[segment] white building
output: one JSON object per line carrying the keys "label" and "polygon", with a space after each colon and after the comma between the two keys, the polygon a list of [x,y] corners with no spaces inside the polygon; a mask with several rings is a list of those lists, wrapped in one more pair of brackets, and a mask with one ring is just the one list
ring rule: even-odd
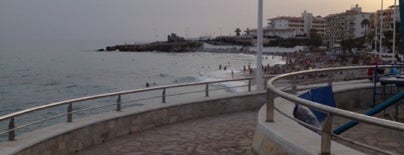
{"label": "white building", "polygon": [[310,31],[313,27],[313,17],[312,13],[307,13],[309,12],[305,11],[302,13],[303,27],[303,32],[306,34],[310,34]]}
{"label": "white building", "polygon": [[355,39],[367,35],[369,28],[370,24],[363,24],[365,20],[370,20],[370,13],[366,13],[362,12],[362,8],[357,5],[356,6],[342,13],[334,14],[329,15],[325,17],[325,27],[324,40],[330,44],[328,45],[333,45],[339,43],[343,40],[351,39]]}
{"label": "white building", "polygon": [[299,17],[289,17],[281,16],[283,17],[278,17],[270,19],[268,19],[268,23],[267,32],[264,34],[267,36],[277,36],[283,38],[295,38],[299,36],[305,36],[304,29],[304,21]]}
{"label": "white building", "polygon": [[[312,13],[308,13],[307,11],[304,11],[301,17],[290,17],[284,16],[268,19],[268,26],[263,30],[264,32],[264,37],[270,37],[277,36],[283,38],[309,38],[311,30],[316,30],[319,34],[323,34],[324,30],[324,22],[323,18],[319,17],[313,17]],[[256,37],[256,29],[251,29],[250,31],[249,29],[247,34]]]}

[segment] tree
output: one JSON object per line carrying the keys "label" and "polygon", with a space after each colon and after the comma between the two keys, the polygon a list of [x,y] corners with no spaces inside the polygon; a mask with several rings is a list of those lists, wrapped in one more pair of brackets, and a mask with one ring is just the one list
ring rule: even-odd
{"label": "tree", "polygon": [[235,30],[236,36],[240,36],[241,29],[239,28],[238,28]]}
{"label": "tree", "polygon": [[245,31],[246,35],[248,36],[250,32],[250,29],[248,27]]}
{"label": "tree", "polygon": [[341,41],[341,45],[343,49],[344,52],[347,51],[351,52],[353,48],[363,48],[363,46],[365,42],[365,37],[360,37],[362,38],[357,38],[355,39],[349,38],[345,40],[343,40]]}
{"label": "tree", "polygon": [[[388,31],[384,31],[383,34],[384,37],[383,42],[388,48],[391,48],[393,44],[393,34],[394,34],[393,30],[386,30]],[[400,26],[400,22],[397,22],[396,25],[396,41],[395,39],[396,45],[395,43],[396,47],[396,51],[400,51],[401,47],[400,41],[401,39]]]}
{"label": "tree", "polygon": [[320,46],[322,43],[322,38],[320,34],[319,34],[317,30],[313,29],[310,30],[310,35],[309,44],[316,46]]}
{"label": "tree", "polygon": [[365,39],[366,40],[368,33],[368,28],[370,24],[370,23],[369,19],[363,19],[361,23],[361,25],[365,30],[365,35],[364,33]]}

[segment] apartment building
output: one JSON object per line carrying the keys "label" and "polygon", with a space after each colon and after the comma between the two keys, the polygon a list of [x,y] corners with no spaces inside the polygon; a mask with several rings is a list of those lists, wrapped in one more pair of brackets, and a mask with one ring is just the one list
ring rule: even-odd
{"label": "apartment building", "polygon": [[370,24],[365,24],[366,19],[369,22],[371,13],[362,12],[362,8],[357,5],[356,6],[351,8],[351,9],[344,12],[335,14],[331,14],[325,17],[325,27],[324,40],[329,46],[339,43],[344,40],[350,39],[354,39],[365,36],[369,33],[369,28]]}
{"label": "apartment building", "polygon": [[398,5],[394,6],[391,6],[386,9],[382,10],[384,11],[378,10],[370,16],[370,31],[373,32],[377,28],[378,34],[380,30],[380,24],[381,18],[383,21],[383,31],[393,30],[394,16],[394,9],[396,13],[395,14],[396,22],[400,22],[401,21],[400,18],[399,6]]}

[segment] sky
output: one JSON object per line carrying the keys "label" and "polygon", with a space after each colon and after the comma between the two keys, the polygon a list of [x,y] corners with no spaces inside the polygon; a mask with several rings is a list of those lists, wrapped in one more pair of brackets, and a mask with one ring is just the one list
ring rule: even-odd
{"label": "sky", "polygon": [[[139,42],[146,41],[165,40],[167,35],[174,33],[187,38],[194,38],[202,36],[212,36],[234,34],[234,30],[237,28],[244,30],[247,28],[257,28],[257,16],[258,0],[0,0],[0,40],[123,40]],[[325,16],[329,14],[342,12],[352,7],[357,3],[366,12],[372,12],[381,8],[381,1],[375,0],[263,0],[264,6],[264,19],[280,16],[299,16],[305,10],[316,15]],[[384,0],[384,8],[393,4],[395,0]]]}

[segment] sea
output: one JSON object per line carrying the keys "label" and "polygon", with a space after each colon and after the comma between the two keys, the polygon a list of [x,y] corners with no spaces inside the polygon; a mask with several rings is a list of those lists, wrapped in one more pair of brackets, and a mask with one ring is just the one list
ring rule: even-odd
{"label": "sea", "polygon": [[[97,52],[96,49],[117,44],[122,44],[127,42],[109,41],[37,41],[25,41],[0,41],[0,115],[8,114],[28,108],[64,100],[99,94],[119,91],[145,88],[145,84],[149,83],[151,87],[158,86],[182,83],[201,82],[228,79],[232,78],[231,71],[237,75],[241,75],[244,66],[250,65],[255,68],[256,60],[255,54],[197,52],[172,53],[158,52],[153,51],[147,52]],[[263,63],[264,65],[268,64],[273,65],[286,63],[281,57],[275,56],[264,56]],[[226,67],[227,71],[219,70],[219,66]],[[0,122],[4,128],[6,122]],[[46,114],[58,113],[56,112],[46,112]],[[235,83],[229,83],[229,87]]]}

